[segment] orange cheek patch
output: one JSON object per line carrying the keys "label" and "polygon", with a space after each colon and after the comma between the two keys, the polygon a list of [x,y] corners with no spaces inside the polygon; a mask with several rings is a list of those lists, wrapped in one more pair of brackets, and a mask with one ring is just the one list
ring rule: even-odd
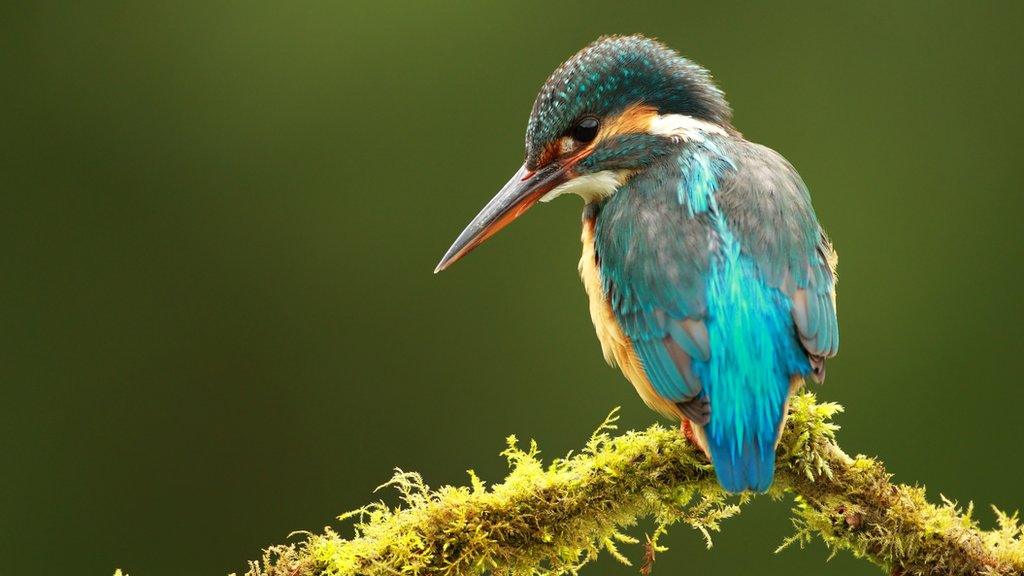
{"label": "orange cheek patch", "polygon": [[595,142],[607,139],[616,136],[625,134],[644,133],[648,132],[651,120],[658,115],[657,110],[650,106],[638,104],[629,106],[618,115],[605,121]]}

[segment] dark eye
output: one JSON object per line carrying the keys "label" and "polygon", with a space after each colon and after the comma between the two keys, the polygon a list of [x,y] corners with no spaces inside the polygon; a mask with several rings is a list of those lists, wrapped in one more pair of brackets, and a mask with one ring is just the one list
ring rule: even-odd
{"label": "dark eye", "polygon": [[598,132],[600,124],[597,118],[590,116],[581,119],[572,129],[571,136],[575,141],[583,143],[592,141],[596,136]]}

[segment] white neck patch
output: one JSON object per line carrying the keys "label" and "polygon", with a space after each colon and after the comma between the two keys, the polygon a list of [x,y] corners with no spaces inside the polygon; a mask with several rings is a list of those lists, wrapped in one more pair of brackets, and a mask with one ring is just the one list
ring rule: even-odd
{"label": "white neck patch", "polygon": [[566,182],[553,189],[540,198],[540,202],[548,202],[566,193],[578,194],[587,203],[599,201],[611,196],[625,181],[627,172],[606,170],[580,176]]}
{"label": "white neck patch", "polygon": [[702,141],[707,134],[726,135],[725,131],[721,126],[683,114],[654,115],[650,120],[648,131],[652,134],[670,137],[684,141]]}

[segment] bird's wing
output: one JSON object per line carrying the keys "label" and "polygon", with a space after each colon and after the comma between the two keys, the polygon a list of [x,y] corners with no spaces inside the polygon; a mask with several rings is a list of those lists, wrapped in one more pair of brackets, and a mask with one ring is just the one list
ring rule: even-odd
{"label": "bird's wing", "polygon": [[595,246],[604,292],[615,316],[641,362],[652,386],[659,395],[677,404],[688,418],[700,424],[707,423],[709,416],[701,382],[693,371],[694,361],[707,361],[712,352],[706,323],[705,282],[709,266],[710,247],[714,239],[708,215],[690,215],[680,201],[677,189],[683,176],[680,164],[671,158],[656,163],[632,178],[601,207],[595,230]]}
{"label": "bird's wing", "polygon": [[838,353],[839,337],[835,295],[837,257],[828,238],[820,226],[813,210],[807,188],[794,168],[778,153],[766,147],[743,141],[731,148],[735,169],[725,173],[718,195],[718,203],[745,252],[752,258],[768,284],[779,289],[790,298],[793,319],[802,344],[815,365],[815,376],[820,380],[823,376],[823,360]]}
{"label": "bird's wing", "polygon": [[[689,419],[703,425],[709,416],[702,384],[693,369],[695,362],[707,362],[713,351],[708,335],[706,290],[711,259],[720,246],[719,213],[738,239],[744,253],[751,258],[766,284],[782,291],[789,299],[796,331],[812,360],[834,355],[839,345],[834,299],[834,254],[815,218],[805,186],[791,166],[774,151],[742,141],[728,141],[710,151],[686,149],[636,175],[602,207],[597,223],[595,243],[605,293],[616,317],[643,364],[650,383],[660,395],[677,403]],[[700,190],[715,196],[710,205],[701,205]]]}

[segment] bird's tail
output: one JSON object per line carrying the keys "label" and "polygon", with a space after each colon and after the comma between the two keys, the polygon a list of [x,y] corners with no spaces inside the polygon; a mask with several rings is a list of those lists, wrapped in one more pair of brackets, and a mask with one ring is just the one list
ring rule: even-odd
{"label": "bird's tail", "polygon": [[707,362],[696,364],[694,372],[703,384],[710,406],[710,418],[705,428],[709,452],[722,487],[731,493],[749,490],[762,492],[770,488],[774,475],[775,446],[786,412],[793,376],[811,373],[811,366],[796,334],[788,297],[762,280],[753,261],[738,254],[738,247],[733,246],[718,269],[713,267],[708,287],[708,326],[711,354]]}
{"label": "bird's tail", "polygon": [[736,450],[732,441],[723,442],[708,435],[708,446],[712,460],[720,485],[728,492],[737,493],[749,490],[764,492],[770,487],[773,481],[775,460],[774,437],[766,442],[755,436],[747,439]]}
{"label": "bird's tail", "polygon": [[762,402],[746,408],[760,411],[760,417],[742,419],[746,425],[730,430],[710,425],[705,429],[707,448],[721,485],[726,491],[736,493],[748,490],[764,492],[772,485],[774,475],[776,447],[787,416],[789,401],[793,393],[804,384],[803,377],[796,375],[790,378],[788,390],[782,402]]}

